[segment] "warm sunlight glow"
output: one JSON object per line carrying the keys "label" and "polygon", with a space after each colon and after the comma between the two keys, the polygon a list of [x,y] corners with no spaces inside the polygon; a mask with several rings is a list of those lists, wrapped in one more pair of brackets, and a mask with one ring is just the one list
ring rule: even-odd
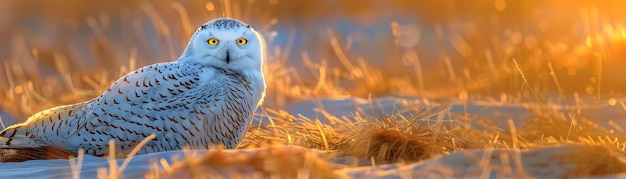
{"label": "warm sunlight glow", "polygon": [[[0,1],[0,104],[0,178],[214,178],[592,178],[596,177],[617,178],[626,174],[626,5],[625,0],[438,0],[319,0],[233,0],[139,1],[114,0],[98,1]],[[222,17],[240,19],[247,26],[229,19],[208,25],[204,22]],[[185,137],[197,137],[203,140],[189,140]]]}

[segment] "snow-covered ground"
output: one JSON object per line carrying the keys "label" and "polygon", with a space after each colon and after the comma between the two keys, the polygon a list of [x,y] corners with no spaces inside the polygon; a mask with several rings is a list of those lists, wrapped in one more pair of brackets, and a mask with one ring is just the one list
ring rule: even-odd
{"label": "snow-covered ground", "polygon": [[[401,178],[407,175],[421,177],[434,177],[439,178],[447,176],[458,178],[473,177],[495,178],[512,177],[519,177],[521,173],[530,177],[545,178],[567,178],[580,171],[586,171],[580,167],[607,167],[602,165],[594,165],[576,166],[583,160],[600,160],[597,156],[603,156],[601,160],[611,160],[611,165],[626,166],[626,159],[623,155],[614,153],[603,148],[587,145],[576,145],[572,144],[546,147],[530,150],[509,150],[505,149],[473,150],[458,151],[447,155],[422,161],[416,163],[399,165],[395,164],[337,169],[338,174],[355,178]],[[432,103],[418,98],[394,97],[386,97],[370,102],[366,100],[349,98],[339,99],[320,99],[300,101],[294,103],[285,109],[292,114],[300,114],[312,118],[320,118],[321,122],[328,121],[319,113],[319,109],[323,109],[333,115],[350,117],[357,111],[375,116],[386,113],[393,113],[395,109],[400,109],[423,106]],[[16,163],[0,163],[0,178],[71,178],[73,173],[69,160],[38,160]],[[490,118],[497,120],[506,120],[523,121],[531,116],[531,109],[537,107],[529,104],[505,104],[498,102],[457,102],[451,104],[451,109],[448,115],[468,113],[472,115]],[[626,114],[620,103],[621,99],[617,99],[617,103],[602,102],[597,105],[579,106],[581,117],[602,120],[597,122],[604,125],[616,124],[625,128]],[[154,162],[164,158],[170,164],[173,156],[182,155],[184,151],[169,151],[138,156],[134,156],[124,171],[125,178],[141,178],[145,172],[155,167]],[[98,169],[110,167],[108,159],[89,156],[84,156],[80,170],[80,178],[95,178],[98,174]],[[557,110],[567,114],[576,108],[576,104],[564,104],[556,106]],[[597,176],[594,178],[620,178],[626,175],[617,174],[609,176]],[[117,159],[118,165],[122,164],[125,159]],[[194,151],[202,154],[207,151]],[[228,151],[234,154],[238,151]],[[587,156],[575,157],[582,154]],[[334,162],[345,161],[339,159]]]}
{"label": "snow-covered ground", "polygon": [[[453,178],[517,178],[523,176],[539,178],[569,178],[582,171],[589,171],[602,169],[598,167],[617,167],[614,165],[626,166],[625,158],[620,154],[613,153],[605,148],[583,145],[562,145],[541,148],[532,150],[508,150],[504,149],[488,150],[470,150],[455,152],[451,154],[411,164],[393,164],[337,169],[336,173],[342,176],[347,176],[351,178],[400,178],[408,176],[418,177]],[[69,160],[38,160],[18,163],[8,163],[0,164],[0,178],[72,178],[73,172]],[[183,151],[169,151],[138,156],[132,158],[123,173],[126,178],[142,178],[147,171],[154,168],[155,159],[166,159],[170,164],[172,156],[183,156]],[[79,174],[80,178],[96,178],[99,169],[108,168],[109,164],[108,159],[89,156],[84,156]],[[594,150],[600,155],[602,160],[613,160],[605,165],[575,165],[580,164],[582,159],[591,162],[598,159],[596,155],[589,155]],[[626,174],[614,174],[616,175],[588,177],[586,178],[624,178]],[[227,151],[234,157],[237,151]],[[121,165],[124,159],[118,159],[117,164]],[[207,151],[192,151],[200,154]],[[579,155],[582,153],[587,154],[587,157]],[[613,161],[619,161],[618,165]]]}
{"label": "snow-covered ground", "polygon": [[[536,178],[571,178],[580,174],[581,171],[587,171],[598,170],[598,167],[615,167],[610,165],[617,165],[619,164],[605,162],[608,165],[589,165],[585,164],[580,160],[587,160],[591,162],[599,159],[594,155],[588,155],[590,151],[595,151],[599,155],[607,154],[608,158],[602,157],[602,160],[612,160],[621,161],[621,167],[626,165],[625,158],[620,154],[611,153],[608,149],[596,146],[580,145],[563,145],[540,148],[531,150],[509,150],[505,149],[487,150],[469,150],[451,153],[452,154],[407,165],[396,165],[396,164],[373,167],[363,167],[342,169],[335,172],[347,175],[353,178],[376,178],[380,177],[389,178],[401,178],[407,176],[437,178],[521,178],[525,176]],[[596,178],[620,178],[619,174],[614,176],[604,176]],[[581,154],[586,154],[589,156],[581,156]]]}

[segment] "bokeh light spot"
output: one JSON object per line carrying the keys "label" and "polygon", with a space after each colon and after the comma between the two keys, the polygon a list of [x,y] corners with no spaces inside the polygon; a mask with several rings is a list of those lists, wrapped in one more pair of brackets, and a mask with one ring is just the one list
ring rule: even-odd
{"label": "bokeh light spot", "polygon": [[207,2],[205,6],[208,11],[213,11],[215,9],[215,5],[211,2],[209,2],[211,1]]}
{"label": "bokeh light spot", "polygon": [[506,8],[506,4],[505,0],[496,0],[494,4],[496,9],[496,10],[500,11],[504,11]]}

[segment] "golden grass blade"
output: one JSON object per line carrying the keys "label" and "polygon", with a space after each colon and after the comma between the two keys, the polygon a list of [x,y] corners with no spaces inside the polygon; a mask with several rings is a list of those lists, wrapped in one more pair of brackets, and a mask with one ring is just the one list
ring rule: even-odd
{"label": "golden grass blade", "polygon": [[116,173],[119,175],[121,175],[124,170],[127,166],[131,160],[139,151],[144,145],[155,138],[156,136],[155,134],[151,134],[151,135],[145,138],[132,150],[119,168],[118,172]]}
{"label": "golden grass blade", "polygon": [[2,117],[0,117],[0,125],[2,128],[2,129],[6,128],[6,127],[3,121]]}
{"label": "golden grass blade", "polygon": [[115,145],[115,144],[114,140],[110,140],[109,143],[109,155],[107,156],[107,160],[109,164],[109,177],[112,179],[117,179],[120,172],[118,172],[118,166],[116,158]]}
{"label": "golden grass blade", "polygon": [[70,157],[69,161],[73,179],[78,179],[80,178],[80,174],[83,163],[83,160],[85,153],[84,149],[80,148],[78,151],[77,157]]}
{"label": "golden grass blade", "polygon": [[531,92],[532,94],[540,104],[544,104],[543,103],[536,92],[534,90],[530,85],[525,75],[521,69],[519,65],[515,59],[514,57],[513,59],[512,59],[514,63],[516,68],[522,77],[523,81],[523,85],[521,90],[523,90],[523,86],[525,85]]}

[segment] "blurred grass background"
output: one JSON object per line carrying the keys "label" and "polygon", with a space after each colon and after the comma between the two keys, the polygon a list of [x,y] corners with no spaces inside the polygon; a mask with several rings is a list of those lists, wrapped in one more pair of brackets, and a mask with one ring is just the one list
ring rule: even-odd
{"label": "blurred grass background", "polygon": [[[91,99],[122,75],[144,65],[175,60],[184,48],[190,35],[197,26],[213,18],[226,16],[242,19],[264,34],[268,42],[269,58],[266,64],[268,91],[265,107],[279,108],[293,100],[316,97],[409,95],[436,98],[464,98],[507,97],[527,101],[571,98],[575,96],[590,96],[597,102],[601,99],[619,96],[625,91],[626,81],[622,79],[626,65],[626,26],[626,2],[617,0],[575,1],[557,0],[536,1],[514,0],[452,0],[430,1],[394,0],[386,1],[364,0],[318,1],[257,0],[156,0],[150,1],[6,0],[0,2],[0,50],[0,111],[16,119],[24,119],[32,113],[53,106]],[[529,93],[528,88],[522,88],[523,81],[512,59],[518,62],[530,85],[538,94]]]}

